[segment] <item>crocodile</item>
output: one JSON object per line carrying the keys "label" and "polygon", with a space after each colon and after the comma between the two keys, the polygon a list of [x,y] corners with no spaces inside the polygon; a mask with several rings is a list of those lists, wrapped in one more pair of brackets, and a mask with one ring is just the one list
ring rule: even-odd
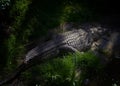
{"label": "crocodile", "polygon": [[11,74],[12,75],[8,78],[0,82],[0,86],[7,83],[11,83],[13,81],[23,72],[32,66],[36,64],[40,64],[44,62],[49,59],[53,59],[54,56],[59,54],[60,52],[61,51],[74,52],[72,53],[77,52],[85,51],[89,50],[92,44],[95,40],[96,39],[95,36],[96,35],[100,34],[98,35],[100,36],[96,36],[97,38],[97,39],[102,36],[105,31],[105,30],[101,28],[102,29],[98,28],[92,28],[90,29],[74,29],[74,30],[63,33],[61,33],[55,36],[50,40],[44,43],[39,45],[39,44],[34,48],[29,51],[28,52],[25,56],[25,58],[21,64],[15,71],[15,73]]}

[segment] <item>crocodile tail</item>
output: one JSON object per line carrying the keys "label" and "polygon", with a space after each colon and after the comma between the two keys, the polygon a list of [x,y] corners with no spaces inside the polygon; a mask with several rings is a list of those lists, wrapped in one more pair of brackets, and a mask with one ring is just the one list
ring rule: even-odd
{"label": "crocodile tail", "polygon": [[26,67],[27,68],[25,63],[22,63],[16,70],[13,74],[10,74],[12,75],[7,77],[9,78],[4,79],[6,80],[0,81],[0,86],[4,85],[5,84],[10,83],[16,79],[21,73],[21,72],[25,71]]}

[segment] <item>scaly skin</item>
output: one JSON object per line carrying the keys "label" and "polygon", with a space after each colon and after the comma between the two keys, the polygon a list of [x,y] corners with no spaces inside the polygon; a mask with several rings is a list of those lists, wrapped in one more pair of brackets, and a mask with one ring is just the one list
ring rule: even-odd
{"label": "scaly skin", "polygon": [[[84,51],[90,49],[91,44],[92,46],[93,40],[94,40],[92,35],[94,35],[92,31],[93,30],[86,31],[82,29],[78,29],[80,30],[75,30],[66,32],[62,34],[60,34],[55,37],[49,41],[41,45],[39,45],[34,48],[27,53],[23,62],[12,75],[8,78],[1,82],[0,81],[0,86],[9,82],[11,82],[19,75],[27,69],[31,67],[33,64],[37,64],[38,61],[39,64],[45,61],[46,60],[51,59],[56,55],[58,54],[60,50],[72,51],[75,52],[80,51]],[[94,32],[95,34],[99,32],[96,32],[98,31]]]}

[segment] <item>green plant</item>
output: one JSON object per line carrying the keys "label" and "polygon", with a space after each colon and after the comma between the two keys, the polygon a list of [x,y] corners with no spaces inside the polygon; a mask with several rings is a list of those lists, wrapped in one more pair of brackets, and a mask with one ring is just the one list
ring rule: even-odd
{"label": "green plant", "polygon": [[98,72],[102,69],[102,65],[100,63],[99,57],[98,59],[92,52],[84,52],[86,53],[82,53],[78,54],[80,53],[74,54],[77,55],[78,59],[77,60],[77,67],[80,68],[81,72],[80,77],[77,83],[78,86],[84,86],[84,82],[86,79],[90,79],[95,78],[98,74]]}
{"label": "green plant", "polygon": [[[33,85],[38,84],[43,85],[54,86],[58,86],[66,84],[69,82],[72,72],[72,71],[74,64],[72,62],[71,58],[67,58],[61,59],[62,58],[58,58],[50,61],[47,61],[45,64],[39,65],[33,68],[24,74],[32,74],[30,75],[31,77],[27,76],[24,76],[28,78],[27,79],[28,83],[27,81],[26,83],[32,86]],[[32,81],[30,84],[29,80]],[[34,78],[31,78],[33,77],[34,75]],[[34,83],[33,81],[34,79]]]}
{"label": "green plant", "polygon": [[28,9],[29,3],[30,5],[30,0],[16,0],[11,6],[10,10],[9,8],[10,11],[8,15],[10,17],[11,21],[9,27],[10,27],[9,30],[10,28],[10,33],[9,37],[5,39],[4,43],[4,47],[6,51],[5,50],[6,54],[5,56],[4,54],[4,58],[6,58],[4,69],[5,72],[8,73],[11,71],[13,71],[14,68],[17,67],[18,63],[18,60],[20,60],[25,52],[24,43],[25,45],[28,41],[28,38],[31,33],[31,29],[25,28],[24,30],[20,28],[23,26],[21,26],[25,16]]}
{"label": "green plant", "polygon": [[10,0],[0,0],[0,10],[5,10],[9,5],[10,7]]}
{"label": "green plant", "polygon": [[[99,59],[91,52],[87,52],[83,53],[79,53],[71,54],[63,56],[63,58],[59,58],[52,60],[48,61],[45,63],[32,68],[32,69],[28,70],[30,71],[25,72],[23,77],[25,78],[26,76],[27,80],[25,83],[30,86],[37,84],[43,86],[67,86],[65,85],[70,86],[83,86],[84,83],[83,83],[86,78],[88,78],[95,77],[101,66],[99,62]],[[80,73],[79,75],[77,74]],[[80,71],[77,71],[78,70]]]}

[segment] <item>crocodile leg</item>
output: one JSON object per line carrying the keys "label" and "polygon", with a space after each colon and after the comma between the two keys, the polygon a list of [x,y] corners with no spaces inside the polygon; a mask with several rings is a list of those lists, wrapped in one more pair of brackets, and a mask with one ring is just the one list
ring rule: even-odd
{"label": "crocodile leg", "polygon": [[74,52],[72,53],[79,52],[77,49],[71,46],[67,45],[62,45],[64,46],[60,46],[59,50],[63,50],[69,52]]}

